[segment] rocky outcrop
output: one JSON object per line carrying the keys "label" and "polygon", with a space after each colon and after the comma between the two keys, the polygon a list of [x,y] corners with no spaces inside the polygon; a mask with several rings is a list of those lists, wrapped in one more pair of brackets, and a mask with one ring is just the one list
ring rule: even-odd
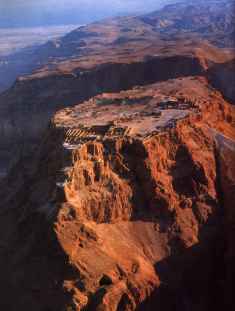
{"label": "rocky outcrop", "polygon": [[233,205],[235,193],[235,140],[227,136],[222,135],[218,132],[214,132],[216,143],[218,162],[219,168],[219,172],[221,179],[221,190],[223,197],[223,202],[225,218],[224,222],[225,254],[223,259],[225,263],[224,276],[224,283],[220,284],[223,286],[223,295],[226,307],[230,307],[234,306],[233,288],[232,281],[234,277],[235,273],[234,268],[234,226],[234,212]]}
{"label": "rocky outcrop", "polygon": [[235,59],[232,60],[223,64],[218,64],[212,67],[209,71],[209,78],[213,86],[219,90],[223,94],[225,98],[233,104],[235,104],[235,86],[234,77],[235,63]]}
{"label": "rocky outcrop", "polygon": [[[5,168],[12,159],[10,172],[0,184],[0,258],[1,290],[0,305],[4,310],[64,311],[87,310],[127,311],[134,310],[205,311],[217,308],[225,309],[233,305],[234,214],[232,205],[234,194],[234,108],[225,101],[233,93],[218,80],[217,68],[224,68],[223,78],[231,79],[222,63],[230,61],[234,51],[218,49],[194,37],[188,40],[184,30],[201,32],[204,39],[221,28],[220,35],[233,23],[225,15],[217,22],[217,10],[225,7],[216,1],[216,12],[202,16],[195,5],[183,7],[184,13],[193,15],[193,22],[176,20],[170,9],[162,21],[156,13],[143,17],[119,18],[79,28],[62,39],[43,46],[36,52],[24,55],[28,70],[39,68],[30,75],[18,79],[12,88],[0,95],[1,152],[0,158]],[[232,43],[227,37],[221,41],[222,46]],[[206,30],[199,27],[202,18],[206,25]],[[208,28],[211,23],[207,16],[213,16],[213,26]],[[174,41],[165,42],[173,33]],[[220,37],[212,38],[217,44]]]}
{"label": "rocky outcrop", "polygon": [[[57,113],[53,119],[38,152],[30,166],[23,161],[16,164],[1,189],[5,194],[1,204],[2,267],[1,304],[13,310],[16,304],[19,309],[31,310],[151,310],[154,306],[168,310],[208,310],[217,303],[223,305],[224,300],[215,294],[221,289],[221,263],[214,261],[215,255],[224,246],[222,236],[224,208],[224,196],[230,211],[230,194],[227,190],[226,177],[221,176],[221,164],[218,153],[218,138],[215,131],[232,138],[234,131],[234,110],[226,103],[218,92],[209,87],[205,79],[193,77],[166,81],[116,94],[103,94],[73,108],[68,108]],[[14,303],[8,294],[14,293]]]}
{"label": "rocky outcrop", "polygon": [[[216,65],[231,61],[234,56],[234,51],[226,48],[232,47],[233,40],[230,32],[233,27],[233,14],[231,8],[234,1],[226,1],[226,4],[211,1],[207,4],[197,3],[197,5],[185,3],[167,7],[161,11],[138,17],[123,17],[111,19],[81,27],[73,31],[62,38],[51,41],[39,47],[28,48],[0,60],[0,92],[2,84],[4,88],[13,84],[11,88],[0,95],[0,165],[6,167],[6,172],[14,163],[16,157],[27,155],[34,151],[34,145],[38,144],[53,114],[61,108],[74,105],[103,92],[115,92],[137,86],[179,77],[202,75]],[[221,90],[230,97],[233,91],[225,87],[216,74],[211,74]],[[226,74],[219,75],[229,79],[231,74]],[[225,49],[219,49],[218,45],[222,45]],[[211,40],[215,45],[210,45]],[[206,13],[211,10],[211,14]]]}
{"label": "rocky outcrop", "polygon": [[[112,64],[100,65],[90,70],[67,74],[54,73],[45,77],[39,77],[19,79],[12,88],[0,96],[0,123],[1,147],[0,158],[14,161],[17,155],[28,154],[40,140],[47,126],[50,119],[57,110],[65,107],[74,105],[99,93],[106,92],[125,90],[137,85],[144,85],[158,81],[185,76],[204,74],[204,65],[197,56],[176,55],[167,57],[152,57],[144,61],[119,64]],[[5,160],[3,165],[8,166],[13,164],[11,162]]]}

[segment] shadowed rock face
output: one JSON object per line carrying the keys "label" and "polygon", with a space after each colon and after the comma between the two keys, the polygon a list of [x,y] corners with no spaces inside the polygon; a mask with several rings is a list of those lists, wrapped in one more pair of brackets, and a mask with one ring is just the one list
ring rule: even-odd
{"label": "shadowed rock face", "polygon": [[225,281],[224,292],[223,292],[225,299],[227,308],[230,305],[234,305],[234,300],[232,288],[232,281],[234,273],[234,218],[234,210],[233,205],[235,193],[235,165],[234,157],[235,147],[234,140],[232,140],[228,137],[215,132],[216,144],[218,152],[218,160],[220,171],[219,171],[221,178],[221,188],[223,195],[223,201],[225,212],[225,226],[224,230],[226,234],[226,249],[225,258],[226,268],[224,272],[226,283]]}
{"label": "shadowed rock face", "polygon": [[[171,6],[163,22],[156,13],[144,17],[115,19],[80,28],[62,39],[43,46],[36,52],[32,50],[24,55],[28,70],[37,69],[30,75],[19,78],[12,88],[0,95],[0,156],[6,162],[13,159],[12,167],[0,188],[0,257],[1,291],[0,306],[8,310],[62,311],[87,310],[128,311],[132,310],[205,311],[234,305],[232,286],[234,277],[233,221],[235,116],[233,106],[228,104],[219,91],[228,99],[228,89],[218,81],[217,69],[225,68],[224,76],[231,78],[224,63],[232,62],[233,50],[216,48],[196,38],[189,40],[180,34],[187,29],[199,31],[197,27],[200,13],[194,5],[178,7],[186,14],[196,14],[191,25],[188,20],[183,24],[170,15],[173,11]],[[222,33],[231,23],[223,15],[219,23],[214,23],[211,28],[222,27]],[[164,43],[173,30],[175,41]],[[204,29],[202,37],[206,38],[211,31]],[[202,19],[209,23],[204,13]],[[169,19],[174,23],[168,28]],[[210,15],[216,20],[217,13]],[[222,6],[217,3],[216,10]]]}
{"label": "shadowed rock face", "polygon": [[211,82],[213,86],[219,90],[225,97],[228,100],[233,104],[235,104],[235,85],[234,78],[235,64],[235,60],[231,60],[233,61],[226,62],[225,64],[218,64],[214,66],[209,71],[209,77]]}
{"label": "shadowed rock face", "polygon": [[0,110],[1,129],[0,127],[1,141],[0,143],[1,147],[0,157],[6,158],[5,154],[8,153],[8,157],[13,160],[16,154],[26,151],[34,145],[38,143],[48,124],[50,119],[57,110],[64,107],[73,105],[78,102],[105,91],[118,91],[127,89],[136,85],[144,85],[150,83],[180,76],[199,75],[203,73],[203,67],[198,58],[187,56],[172,56],[170,57],[159,57],[140,62],[134,62],[130,64],[109,64],[98,67],[92,70],[75,74],[67,74],[38,79],[31,79],[17,82],[14,87],[2,95],[0,99],[2,103]]}
{"label": "shadowed rock face", "polygon": [[73,75],[69,74],[51,76],[43,79],[35,79],[17,82],[14,87],[2,95],[0,99],[2,103],[0,116],[1,122],[1,145],[5,144],[9,150],[20,142],[24,141],[37,142],[42,133],[46,128],[50,119],[55,112],[60,108],[73,105],[94,95],[107,91],[118,91],[127,89],[136,85],[146,84],[180,76],[199,75],[203,73],[203,68],[198,58],[179,56],[160,58],[153,58],[146,61],[127,64],[107,64],[86,72],[79,72]]}
{"label": "shadowed rock face", "polygon": [[[224,307],[225,298],[215,294],[223,291],[223,282],[230,288],[230,282],[222,270],[232,266],[224,262],[223,224],[224,216],[231,208],[230,197],[232,192],[227,187],[230,171],[223,169],[224,165],[233,166],[233,150],[234,128],[234,109],[225,102],[220,94],[211,88],[204,77],[189,77],[144,86],[118,93],[99,95],[77,106],[59,111],[52,120],[36,156],[30,166],[23,161],[16,164],[1,189],[3,193],[1,223],[2,248],[1,253],[2,281],[1,289],[4,293],[1,304],[13,310],[15,305],[22,310],[119,310],[151,310],[154,306],[168,310],[208,310],[216,304]],[[8,296],[13,290],[15,294],[14,303]],[[221,262],[213,261],[216,254],[220,256]],[[230,157],[224,156],[228,146]],[[223,140],[224,134],[228,137],[228,142]]]}
{"label": "shadowed rock face", "polygon": [[[107,20],[78,28],[62,38],[47,43],[39,47],[27,49],[0,61],[0,76],[9,82],[21,75],[10,89],[0,95],[0,162],[8,169],[19,155],[27,155],[34,150],[33,146],[37,145],[49,122],[54,113],[59,109],[76,104],[103,92],[114,92],[128,89],[137,85],[144,85],[173,78],[206,74],[207,69],[214,65],[230,61],[234,56],[232,49],[219,49],[203,39],[218,41],[217,33],[224,38],[223,47],[231,47],[229,33],[233,22],[231,4],[226,5],[211,2],[206,5],[201,3],[196,6],[185,4],[176,6],[169,6],[159,12],[144,16],[136,17],[125,17]],[[187,19],[186,25],[183,23],[186,15],[190,16],[191,22]],[[207,29],[203,31],[198,25]],[[208,9],[212,13],[207,15]],[[208,28],[209,23],[213,29]]]}
{"label": "shadowed rock face", "polygon": [[47,72],[37,72],[31,76],[19,79],[13,87],[0,96],[0,119],[1,125],[0,129],[1,139],[0,144],[1,148],[0,157],[1,162],[7,167],[19,156],[30,154],[38,143],[46,128],[50,119],[57,110],[68,106],[72,106],[89,98],[94,95],[104,92],[108,92],[124,90],[137,86],[180,77],[202,75],[207,75],[207,69],[213,61],[219,62],[228,57],[223,51],[218,51],[211,47],[211,51],[204,56],[204,51],[208,48],[203,46],[195,50],[191,46],[175,53],[172,52],[167,55],[148,57],[144,54],[138,55],[131,62],[129,58],[123,58],[121,63],[104,63],[93,65],[90,69],[86,68],[80,70],[73,68],[71,73]]}

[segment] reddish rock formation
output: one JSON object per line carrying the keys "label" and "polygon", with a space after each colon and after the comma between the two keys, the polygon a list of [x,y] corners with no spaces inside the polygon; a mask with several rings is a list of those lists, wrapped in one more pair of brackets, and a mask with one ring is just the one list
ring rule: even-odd
{"label": "reddish rock formation", "polygon": [[[84,64],[82,58],[77,62],[66,62],[63,64],[59,64],[57,70],[43,70],[32,75],[19,79],[13,87],[0,96],[0,119],[1,125],[0,129],[1,139],[0,144],[1,148],[0,157],[0,162],[4,161],[4,166],[9,166],[16,160],[16,156],[28,154],[34,152],[34,146],[38,144],[47,126],[50,119],[57,110],[68,106],[72,106],[102,92],[115,92],[128,89],[135,86],[145,85],[159,81],[164,81],[173,78],[201,75],[207,75],[207,71],[214,62],[219,63],[231,58],[233,54],[225,52],[204,44],[195,48],[191,42],[189,45],[175,45],[168,50],[167,55],[165,49],[160,52],[159,47],[152,47],[151,50],[144,50],[136,55],[126,55],[121,58],[117,57],[116,50],[111,57],[108,53],[101,59],[93,57],[86,59],[87,63]],[[158,50],[159,56],[147,57],[147,52],[154,55]],[[65,69],[69,67],[71,67],[67,73]]]}
{"label": "reddish rock formation", "polygon": [[[196,5],[188,2],[166,7],[160,11],[138,17],[123,17],[111,19],[81,27],[73,31],[62,38],[47,43],[37,48],[31,48],[2,59],[0,65],[0,84],[14,85],[0,95],[0,165],[8,170],[16,160],[19,155],[28,155],[34,151],[33,145],[37,145],[50,119],[57,110],[69,106],[105,92],[115,92],[138,85],[144,85],[173,78],[205,74],[213,65],[231,61],[234,56],[234,43],[232,30],[234,25],[233,10],[234,0],[218,1],[211,1],[206,4],[200,1]],[[218,77],[212,80],[217,81],[223,92],[230,96],[232,92]],[[219,74],[226,79],[230,79],[230,75]]]}
{"label": "reddish rock formation", "polygon": [[[33,163],[29,166],[22,162],[17,163],[2,187],[1,218],[2,254],[1,258],[2,278],[1,290],[4,294],[1,303],[5,308],[25,310],[150,310],[154,307],[166,310],[209,310],[216,303],[223,305],[225,300],[215,295],[221,288],[221,278],[229,286],[231,281],[222,272],[216,260],[212,265],[212,260],[222,243],[223,214],[228,210],[228,219],[233,218],[230,200],[233,188],[228,187],[231,177],[226,165],[233,168],[234,108],[224,101],[220,93],[211,88],[204,77],[187,77],[136,88],[118,93],[100,95],[78,106],[59,111],[53,119]],[[228,275],[233,268],[231,264],[232,254],[229,250],[230,254],[224,267],[228,267]],[[228,136],[229,142],[220,139],[223,135]],[[228,157],[222,157],[228,145]],[[14,302],[10,297],[10,292],[14,292]]]}
{"label": "reddish rock formation", "polygon": [[[231,31],[233,23],[231,4],[225,5],[215,1],[212,14],[206,14],[213,4],[178,5],[182,16],[190,16],[190,20],[179,20],[174,6],[162,11],[161,18],[157,12],[146,16],[118,18],[82,27],[56,42],[51,42],[24,56],[25,70],[38,69],[30,75],[18,78],[13,87],[0,95],[0,162],[14,160],[9,174],[0,185],[0,259],[1,289],[0,306],[5,310],[63,311],[86,310],[128,311],[132,310],[197,311],[208,311],[216,308],[233,309],[234,249],[234,173],[235,108],[225,100],[233,101],[233,90],[227,82],[232,76],[234,49],[218,49],[202,39],[207,39],[224,47],[232,46],[233,39]],[[15,71],[23,72],[17,65],[23,54],[18,54]],[[200,20],[205,26],[202,30]],[[204,13],[200,15],[200,6]]]}

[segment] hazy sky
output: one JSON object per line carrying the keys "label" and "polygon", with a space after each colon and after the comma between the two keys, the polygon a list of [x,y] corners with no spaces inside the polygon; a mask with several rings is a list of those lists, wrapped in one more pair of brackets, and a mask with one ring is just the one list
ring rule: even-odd
{"label": "hazy sky", "polygon": [[56,24],[81,24],[105,17],[121,14],[127,14],[153,10],[159,8],[160,5],[169,3],[170,2],[177,2],[177,0],[0,0],[0,27],[21,27]]}
{"label": "hazy sky", "polygon": [[129,9],[142,9],[147,6],[156,7],[160,2],[164,2],[164,0],[117,0],[58,0],[42,0],[38,1],[34,0],[1,0],[0,4],[0,8],[8,9],[23,8],[35,9],[36,8],[46,8],[51,10],[56,9],[62,9],[70,7],[73,8],[78,8],[82,6],[89,8],[95,8],[99,7],[103,9],[108,7],[122,10]]}

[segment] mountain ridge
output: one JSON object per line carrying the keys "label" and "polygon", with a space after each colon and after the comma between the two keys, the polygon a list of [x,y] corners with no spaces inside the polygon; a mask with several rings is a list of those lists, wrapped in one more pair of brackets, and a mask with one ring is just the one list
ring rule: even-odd
{"label": "mountain ridge", "polygon": [[[62,39],[48,43],[36,51],[24,55],[29,73],[19,77],[11,88],[0,94],[0,163],[7,171],[0,183],[0,272],[2,276],[0,306],[7,310],[62,311],[150,311],[154,309],[168,311],[204,311],[216,309],[232,309],[235,304],[233,291],[234,269],[234,234],[235,126],[234,86],[232,82],[234,63],[234,49],[230,47],[217,47],[204,38],[211,33],[210,41],[219,40],[213,34],[217,24],[199,37],[183,31],[170,39],[169,28],[163,36],[154,26],[160,21],[154,15],[154,23],[146,23],[138,17],[125,17],[108,20],[77,29]],[[180,31],[173,18],[172,32]],[[230,16],[232,12],[222,10],[221,16]],[[196,26],[192,19],[191,30]],[[33,69],[29,66],[39,61]],[[184,23],[179,27],[185,29]]]}

